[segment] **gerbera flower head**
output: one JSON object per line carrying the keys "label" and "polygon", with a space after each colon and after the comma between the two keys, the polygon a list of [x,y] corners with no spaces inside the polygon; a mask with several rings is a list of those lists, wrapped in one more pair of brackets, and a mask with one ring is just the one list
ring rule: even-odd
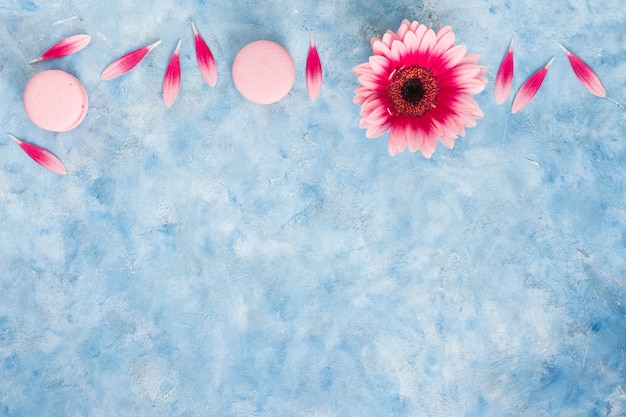
{"label": "gerbera flower head", "polygon": [[430,158],[440,140],[445,146],[452,148],[457,137],[464,136],[466,127],[474,127],[477,119],[483,116],[478,104],[471,96],[482,91],[487,83],[485,66],[478,65],[479,55],[466,52],[465,45],[455,45],[455,35],[450,26],[440,28],[436,34],[433,29],[415,21],[404,20],[397,32],[388,31],[381,39],[373,38],[371,43],[373,54],[368,61],[353,68],[361,85],[356,89],[354,102],[361,106],[361,116],[360,127],[366,129],[366,137],[371,138],[380,136],[389,130],[388,149],[392,156],[402,152],[407,146],[411,152],[420,151],[425,157]]}

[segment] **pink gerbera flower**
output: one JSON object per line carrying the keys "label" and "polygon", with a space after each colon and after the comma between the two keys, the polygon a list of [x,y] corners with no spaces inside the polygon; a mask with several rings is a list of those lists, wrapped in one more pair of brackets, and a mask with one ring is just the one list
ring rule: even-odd
{"label": "pink gerbera flower", "polygon": [[360,127],[367,129],[366,136],[372,138],[380,136],[389,130],[388,150],[392,156],[404,151],[407,145],[411,152],[419,151],[428,159],[435,150],[438,138],[446,147],[452,148],[458,135],[464,136],[464,127],[473,127],[483,115],[478,105],[471,95],[481,92],[487,83],[485,66],[478,65],[479,55],[466,53],[466,47],[462,45],[455,46],[455,36],[450,26],[443,27],[436,33],[429,27],[414,21],[404,20],[397,33],[388,30],[382,39],[372,38],[373,53],[368,62],[356,66],[354,70],[361,85],[356,90],[355,103],[361,105],[361,116]]}

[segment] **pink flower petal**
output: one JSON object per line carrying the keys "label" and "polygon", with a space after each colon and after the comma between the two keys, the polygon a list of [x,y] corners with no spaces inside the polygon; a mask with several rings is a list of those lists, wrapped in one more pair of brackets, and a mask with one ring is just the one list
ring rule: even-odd
{"label": "pink flower petal", "polygon": [[[322,85],[322,68],[320,59],[314,41],[313,33],[311,33],[310,47],[307,58],[306,67],[306,84],[309,97],[314,101],[317,99],[321,91]],[[383,57],[378,57],[383,62],[388,61]],[[371,69],[374,69],[373,65]]]}
{"label": "pink flower petal", "polygon": [[415,35],[419,42],[420,45],[423,41],[424,36],[425,36],[427,32],[428,34],[429,28],[424,25],[419,25],[415,31],[414,30]]}
{"label": "pink flower petal", "polygon": [[544,80],[550,66],[554,60],[553,56],[545,66],[530,76],[524,83],[517,92],[512,105],[512,113],[515,114],[521,110],[531,101],[538,91]]}
{"label": "pink flower petal", "polygon": [[391,57],[391,52],[390,47],[389,47],[383,42],[379,39],[374,38],[372,41],[372,45],[373,55],[381,55],[386,57],[389,58]]}
{"label": "pink flower petal", "polygon": [[409,31],[406,35],[404,39],[404,43],[406,44],[409,56],[411,56],[414,58],[410,60],[413,61],[419,47],[420,41],[415,33],[416,32]]}
{"label": "pink flower petal", "polygon": [[365,73],[371,69],[369,62],[365,62],[355,66],[354,68],[353,66],[353,71],[357,76],[357,77]]}
{"label": "pink flower petal", "polygon": [[455,40],[455,34],[451,31],[445,31],[442,36],[439,36],[439,33],[443,32],[443,30],[437,34],[436,38],[436,42],[434,47],[432,50],[432,54],[435,56],[440,56],[454,46]]}
{"label": "pink flower petal", "polygon": [[443,54],[441,58],[441,64],[448,68],[457,66],[465,56],[467,49],[465,45],[457,45],[452,47]]}
{"label": "pink flower petal", "polygon": [[101,76],[102,80],[110,80],[120,76],[126,73],[138,65],[149,52],[161,43],[160,40],[152,44],[143,47],[129,53],[115,60],[103,71]]}
{"label": "pink flower petal", "polygon": [[401,23],[401,24],[397,32],[397,36],[399,40],[404,41],[404,38],[406,34],[407,34],[411,27],[411,23],[408,19],[404,19]]}
{"label": "pink flower petal", "polygon": [[389,114],[385,107],[379,107],[374,109],[367,114],[364,112],[360,115],[364,118],[367,119],[368,123],[375,124],[383,123],[389,119]]}
{"label": "pink flower petal", "polygon": [[166,70],[163,83],[163,89],[162,93],[164,101],[167,107],[171,107],[176,100],[180,89],[181,77],[181,73],[179,56],[180,52],[181,40],[179,40],[175,50],[171,57]]}
{"label": "pink flower petal", "polygon": [[36,58],[30,61],[29,60],[29,65],[40,61],[64,57],[78,52],[86,47],[91,42],[91,36],[86,34],[78,34],[80,35],[75,35],[62,40],[51,47]]}
{"label": "pink flower petal", "polygon": [[410,152],[414,152],[418,151],[424,142],[425,136],[423,129],[419,128],[414,122],[408,128],[409,130],[407,135],[408,147]]}
{"label": "pink flower petal", "polygon": [[[383,76],[387,74],[390,66],[390,61],[386,57],[379,55],[372,55],[369,59],[369,64],[372,71],[378,76]],[[321,78],[321,62],[319,65],[320,76]],[[319,56],[317,59],[319,60]],[[308,65],[308,58],[307,63]],[[317,52],[314,53],[317,54]]]}
{"label": "pink flower petal", "polygon": [[407,130],[405,125],[400,124],[396,124],[391,127],[389,135],[388,142],[388,151],[391,156],[395,156],[399,153],[403,152],[407,145]]}
{"label": "pink flower petal", "polygon": [[512,85],[514,72],[514,54],[513,49],[514,43],[514,39],[512,38],[508,49],[501,63],[496,76],[494,90],[495,99],[497,104],[502,104],[508,97],[510,93]]}
{"label": "pink flower petal", "polygon": [[559,45],[566,55],[575,74],[583,85],[590,93],[599,97],[606,97],[606,91],[601,81],[595,72],[580,58],[566,49],[563,45],[559,44]]}
{"label": "pink flower petal", "polygon": [[402,61],[407,54],[408,53],[408,49],[406,45],[402,41],[396,40],[392,42],[391,51],[391,60],[397,62]]}
{"label": "pink flower petal", "polygon": [[449,33],[453,33],[452,27],[450,26],[446,26],[440,28],[436,35],[437,35],[437,42],[442,38]]}
{"label": "pink flower petal", "polygon": [[369,89],[361,85],[355,89],[355,96],[352,101],[356,104],[360,105],[364,103],[368,96],[372,94],[372,90]]}
{"label": "pink flower petal", "polygon": [[376,90],[379,88],[380,80],[377,78],[366,75],[362,75],[358,77],[359,82],[365,87],[366,87],[372,90]]}
{"label": "pink flower petal", "polygon": [[217,69],[215,61],[211,51],[202,37],[192,21],[192,27],[194,35],[196,56],[200,73],[207,84],[213,88],[217,82]]}
{"label": "pink flower petal", "polygon": [[389,121],[384,122],[373,125],[370,125],[366,120],[365,125],[361,125],[361,127],[366,129],[366,137],[372,139],[370,138],[375,138],[383,135],[386,131],[390,129],[392,123]]}
{"label": "pink flower petal", "polygon": [[450,149],[451,149],[454,147],[455,141],[457,137],[455,136],[441,136],[439,139],[442,144],[446,147]]}
{"label": "pink flower petal", "polygon": [[432,29],[428,29],[424,34],[421,40],[420,45],[418,49],[418,53],[423,55],[426,59],[430,58],[428,55],[434,46],[436,41],[436,34]]}
{"label": "pink flower petal", "polygon": [[419,149],[421,154],[426,158],[431,158],[436,149],[437,145],[437,138],[431,135],[430,135],[425,136],[425,137],[421,147]]}
{"label": "pink flower petal", "polygon": [[[394,32],[388,30],[383,36],[382,41],[387,47],[391,48],[392,42],[398,38]],[[374,39],[371,41],[374,42]]]}
{"label": "pink flower petal", "polygon": [[25,142],[10,134],[9,137],[15,141],[29,157],[30,157],[38,164],[56,174],[66,174],[67,171],[64,165],[58,158],[48,151],[35,145]]}

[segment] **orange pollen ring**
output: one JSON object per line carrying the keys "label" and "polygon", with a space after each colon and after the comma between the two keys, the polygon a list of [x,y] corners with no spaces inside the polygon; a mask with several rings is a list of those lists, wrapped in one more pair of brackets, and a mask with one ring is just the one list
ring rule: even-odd
{"label": "orange pollen ring", "polygon": [[435,106],[435,102],[438,91],[438,86],[437,81],[433,74],[427,69],[419,66],[401,67],[391,74],[392,80],[388,88],[389,95],[394,106],[396,113],[401,113],[413,116],[419,116]]}

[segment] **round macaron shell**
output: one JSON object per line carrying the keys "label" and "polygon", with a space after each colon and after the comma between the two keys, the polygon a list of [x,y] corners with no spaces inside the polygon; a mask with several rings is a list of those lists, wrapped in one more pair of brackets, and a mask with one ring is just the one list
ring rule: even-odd
{"label": "round macaron shell", "polygon": [[261,104],[269,104],[274,103],[286,96],[293,86],[295,75],[295,68],[294,63],[288,51],[283,47],[275,42],[264,40],[258,40],[247,45],[239,51],[233,63],[232,70],[232,76],[235,86],[244,97],[254,103]]}
{"label": "round macaron shell", "polygon": [[75,76],[60,70],[48,70],[35,75],[28,83],[24,92],[24,105],[26,113],[33,123],[43,129],[56,132],[63,132],[68,131],[78,126],[86,116],[88,108],[88,95],[82,83]]}

